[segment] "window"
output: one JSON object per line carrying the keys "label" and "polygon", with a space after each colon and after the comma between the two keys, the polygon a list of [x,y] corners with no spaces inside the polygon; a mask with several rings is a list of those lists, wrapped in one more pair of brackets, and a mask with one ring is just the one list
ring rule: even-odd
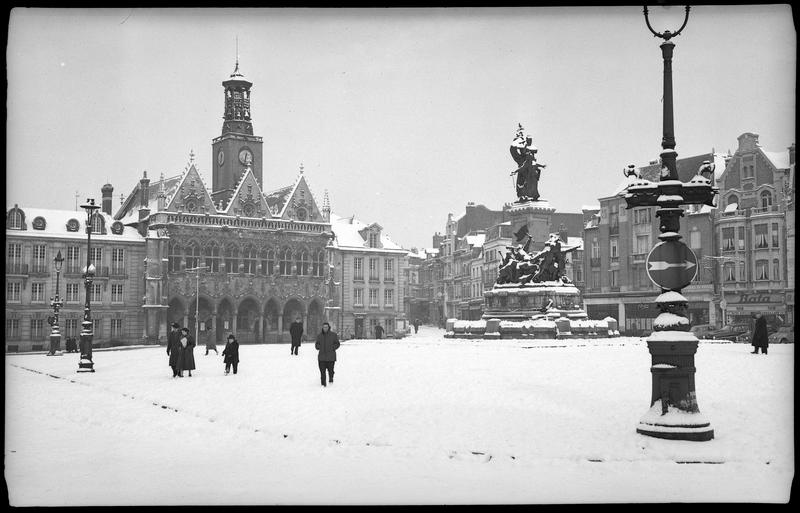
{"label": "window", "polygon": [[19,319],[6,319],[6,339],[16,339],[20,338],[20,323]]}
{"label": "window", "polygon": [[772,195],[769,191],[763,191],[760,195],[762,208],[767,208],[771,206],[773,202]]}
{"label": "window", "polygon": [[92,247],[90,254],[90,261],[97,269],[101,265],[102,261],[102,253],[103,255],[102,247]]}
{"label": "window", "polygon": [[102,284],[97,283],[93,283],[90,290],[91,291],[90,302],[102,302]]}
{"label": "window", "polygon": [[371,307],[375,307],[379,306],[378,303],[378,289],[374,288],[370,288],[372,289],[369,289],[369,304]]}
{"label": "window", "polygon": [[9,215],[8,228],[14,230],[21,230],[23,226],[23,218],[22,214],[20,210],[15,208],[10,211]]}
{"label": "window", "polygon": [[378,268],[378,264],[379,260],[376,258],[369,258],[369,280],[379,280]]}
{"label": "window", "polygon": [[122,303],[124,298],[123,295],[123,284],[112,284],[111,289],[111,303]]}
{"label": "window", "polygon": [[261,270],[262,274],[269,276],[273,275],[274,271],[274,263],[275,259],[273,250],[270,249],[266,250],[261,250]]}
{"label": "window", "polygon": [[610,241],[610,247],[609,245],[610,253],[610,257],[612,261],[618,260],[619,256],[618,251],[618,242],[617,238],[611,238]]}
{"label": "window", "polygon": [[745,248],[745,229],[743,226],[739,226],[737,230],[738,236],[737,245],[738,243],[738,249],[740,250],[744,250]]}
{"label": "window", "polygon": [[297,274],[301,276],[305,276],[309,274],[309,265],[310,265],[308,253],[306,250],[301,250],[297,256]]}
{"label": "window", "polygon": [[103,220],[102,216],[98,213],[94,213],[92,217],[91,229],[92,233],[97,234],[101,234],[103,229]]}
{"label": "window", "polygon": [[373,248],[377,248],[380,247],[379,244],[379,234],[377,233],[370,233],[369,236],[369,247]]}
{"label": "window", "polygon": [[354,306],[363,307],[363,289],[361,288],[354,288],[353,293],[353,299],[354,297],[353,304]]}
{"label": "window", "polygon": [[780,273],[780,263],[779,259],[774,259],[773,262],[773,280],[775,281],[779,281],[781,280]]}
{"label": "window", "polygon": [[634,254],[638,255],[642,255],[648,253],[650,249],[650,234],[646,235],[637,235],[635,241]]}
{"label": "window", "polygon": [[182,250],[178,244],[174,242],[170,242],[168,250],[168,268],[170,272],[179,272],[181,269],[181,264],[183,256]]}
{"label": "window", "polygon": [[387,281],[393,282],[395,278],[394,275],[394,263],[393,259],[388,258],[384,260],[384,280]]}
{"label": "window", "polygon": [[393,295],[394,297],[393,291],[394,293],[393,289],[385,289],[384,292],[384,306],[387,307],[392,307],[394,306]]}
{"label": "window", "polygon": [[244,248],[242,255],[242,258],[244,266],[244,272],[250,274],[256,274],[257,254],[257,250],[251,245],[249,245]]}
{"label": "window", "polygon": [[615,204],[610,205],[609,222],[609,233],[613,234],[619,232],[619,211],[618,213],[619,205]]}
{"label": "window", "polygon": [[756,260],[756,267],[755,280],[769,280],[769,269],[768,260]]}
{"label": "window", "polygon": [[737,195],[731,195],[729,197],[728,195],[726,206],[734,205],[738,205],[739,200]]}
{"label": "window", "polygon": [[650,287],[651,283],[644,266],[637,266],[632,269],[632,275],[634,288],[639,289],[645,289]]}
{"label": "window", "polygon": [[80,257],[80,246],[69,246],[66,248],[65,271],[67,273],[77,273],[81,272]]}
{"label": "window", "polygon": [[119,318],[111,319],[111,338],[118,338],[122,337],[123,331],[122,333],[123,319]]}
{"label": "window", "polygon": [[79,323],[78,319],[74,318],[64,319],[65,331],[65,336],[76,337],[79,335]]}
{"label": "window", "polygon": [[596,238],[592,240],[591,249],[591,259],[595,259],[599,258],[599,243],[597,239]]}
{"label": "window", "polygon": [[743,282],[747,281],[746,272],[747,272],[746,267],[744,261],[740,261],[738,266],[739,272],[739,276],[738,280],[742,282]]}
{"label": "window", "polygon": [[313,266],[312,272],[313,276],[320,277],[324,275],[325,261],[325,254],[323,250],[319,250],[316,254],[313,261]]}
{"label": "window", "polygon": [[97,337],[101,337],[102,335],[102,319],[97,318],[92,320],[93,326],[93,335]]}
{"label": "window", "polygon": [[45,329],[45,319],[30,319],[30,336],[32,340],[40,340],[47,337],[49,335]]}
{"label": "window", "polygon": [[743,178],[752,178],[754,175],[754,166],[750,165],[743,165]]}
{"label": "window", "polygon": [[609,270],[610,282],[610,286],[613,287],[619,287],[618,276],[620,271],[616,270],[611,270],[610,272]]}
{"label": "window", "polygon": [[20,296],[21,284],[18,282],[7,282],[7,291],[6,298],[7,302],[20,302]]}
{"label": "window", "polygon": [[124,249],[118,248],[113,248],[112,251],[112,274],[118,275],[120,274],[124,274]]}
{"label": "window", "polygon": [[600,288],[600,271],[594,270],[592,271],[591,272],[591,287],[595,289]]}
{"label": "window", "polygon": [[286,248],[280,252],[279,269],[279,275],[287,276],[291,274],[291,262],[292,254],[290,249]]}
{"label": "window", "polygon": [[65,301],[69,303],[77,303],[79,300],[79,283],[66,283],[66,296]]}
{"label": "window", "polygon": [[772,247],[775,248],[779,247],[779,227],[778,223],[772,223]]}
{"label": "window", "polygon": [[734,234],[734,227],[722,228],[722,251],[735,251]]}
{"label": "window", "polygon": [[767,224],[760,224],[755,226],[755,247],[760,249],[769,247],[768,246]]}
{"label": "window", "polygon": [[[225,250],[225,272],[229,274],[233,274],[238,273],[239,260],[240,252],[238,247],[233,245],[229,245]],[[187,265],[188,268],[188,262]]]}
{"label": "window", "polygon": [[690,232],[689,237],[690,247],[694,249],[699,249],[702,247],[701,240],[701,234],[700,230],[695,228]]}
{"label": "window", "polygon": [[47,272],[46,251],[46,245],[33,245],[33,272],[41,273]]}
{"label": "window", "polygon": [[195,242],[190,242],[185,249],[185,253],[186,269],[193,269],[199,266],[199,262],[201,253],[199,245]]}
{"label": "window", "polygon": [[353,261],[354,271],[354,279],[359,280],[364,280],[363,269],[363,257],[354,257]]}
{"label": "window", "polygon": [[634,224],[651,224],[651,214],[650,209],[637,209],[633,211]]}
{"label": "window", "polygon": [[583,274],[582,265],[578,264],[575,267],[575,280],[578,284],[583,282]]}
{"label": "window", "polygon": [[40,282],[31,283],[31,302],[41,303],[44,302],[44,283]]}
{"label": "window", "polygon": [[205,262],[205,266],[208,267],[207,272],[212,272],[216,273],[219,272],[220,254],[220,250],[217,244],[212,242],[212,243],[205,247],[204,252]]}
{"label": "window", "polygon": [[16,270],[13,272],[19,272],[19,268],[21,263],[22,245],[17,243],[8,243],[8,254],[7,265]]}

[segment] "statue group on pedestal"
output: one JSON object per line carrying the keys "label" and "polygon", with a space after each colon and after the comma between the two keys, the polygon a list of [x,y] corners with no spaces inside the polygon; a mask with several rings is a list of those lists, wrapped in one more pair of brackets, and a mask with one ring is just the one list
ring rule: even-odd
{"label": "statue group on pedestal", "polygon": [[525,135],[523,127],[519,124],[515,137],[510,147],[511,156],[517,164],[518,168],[511,173],[512,176],[516,174],[516,193],[518,197],[517,203],[521,203],[529,201],[537,201],[540,196],[538,189],[538,182],[541,174],[541,170],[547,165],[537,163],[535,155],[538,150],[532,143],[532,137]]}
{"label": "statue group on pedestal", "polygon": [[524,234],[516,240],[520,241],[527,236],[527,240],[524,245],[519,243],[515,246],[507,246],[507,251],[500,264],[496,284],[503,284],[512,283],[521,284],[557,281],[564,283],[572,283],[566,275],[566,253],[575,250],[577,246],[566,249],[562,247],[558,234],[551,234],[546,242],[543,250],[532,255],[528,252],[533,238],[527,234],[527,227],[523,227]]}

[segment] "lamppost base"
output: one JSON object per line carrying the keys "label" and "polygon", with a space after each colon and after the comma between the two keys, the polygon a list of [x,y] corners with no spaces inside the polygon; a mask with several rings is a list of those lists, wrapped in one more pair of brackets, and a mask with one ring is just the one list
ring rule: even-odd
{"label": "lamppost base", "polygon": [[636,428],[637,433],[651,437],[674,440],[701,441],[708,441],[714,438],[714,430],[709,422],[700,411],[688,411],[669,404],[666,413],[663,409],[661,400],[657,400],[646,414],[640,420]]}
{"label": "lamppost base", "polygon": [[674,440],[699,441],[708,441],[714,439],[714,430],[709,426],[699,427],[682,426],[678,428],[669,426],[654,425],[639,423],[636,429],[636,432],[643,435],[658,438]]}

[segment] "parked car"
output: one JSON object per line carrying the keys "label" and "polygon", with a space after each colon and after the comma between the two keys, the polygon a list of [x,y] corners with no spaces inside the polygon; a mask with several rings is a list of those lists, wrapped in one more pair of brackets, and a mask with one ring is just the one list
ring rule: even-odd
{"label": "parked car", "polygon": [[691,327],[691,332],[699,339],[706,339],[710,338],[709,333],[715,330],[715,326],[708,324],[700,324]]}
{"label": "parked car", "polygon": [[779,327],[777,331],[768,336],[768,340],[770,344],[779,343],[794,343],[794,331],[793,326],[783,326]]}
{"label": "parked car", "polygon": [[745,325],[729,325],[717,330],[713,330],[709,332],[707,338],[716,339],[727,340],[734,342],[740,341],[743,335],[748,332],[749,326]]}

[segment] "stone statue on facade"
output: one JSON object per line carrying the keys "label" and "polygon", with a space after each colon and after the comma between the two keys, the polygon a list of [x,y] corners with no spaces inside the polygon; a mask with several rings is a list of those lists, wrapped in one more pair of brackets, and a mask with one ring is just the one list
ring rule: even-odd
{"label": "stone statue on facade", "polygon": [[538,150],[532,143],[532,138],[526,135],[521,124],[519,124],[515,137],[510,147],[510,151],[511,155],[518,167],[511,175],[516,175],[515,189],[518,197],[517,203],[521,203],[529,201],[537,201],[540,196],[538,189],[538,184],[542,170],[546,165],[538,163],[535,155]]}

